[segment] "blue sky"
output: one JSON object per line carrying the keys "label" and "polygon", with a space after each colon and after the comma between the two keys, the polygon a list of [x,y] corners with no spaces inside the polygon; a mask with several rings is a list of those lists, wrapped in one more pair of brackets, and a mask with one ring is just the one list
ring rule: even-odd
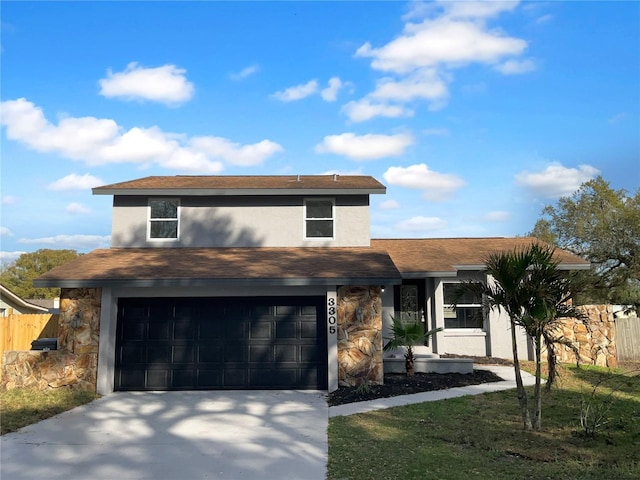
{"label": "blue sky", "polygon": [[109,245],[111,197],[92,196],[91,187],[153,175],[200,174],[256,175],[339,173],[373,175],[387,186],[387,194],[372,197],[371,220],[373,237],[521,236],[531,230],[543,206],[573,192],[583,182],[601,174],[613,187],[636,191],[640,181],[640,2],[443,2],[95,2],[3,2],[1,50],[1,258],[5,261],[38,248],[72,248],[84,252]]}

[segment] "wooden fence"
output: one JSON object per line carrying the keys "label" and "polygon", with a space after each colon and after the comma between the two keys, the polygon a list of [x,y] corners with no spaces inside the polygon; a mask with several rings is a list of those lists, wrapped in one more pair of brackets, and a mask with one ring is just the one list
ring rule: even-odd
{"label": "wooden fence", "polygon": [[617,355],[619,362],[640,362],[640,318],[633,316],[628,317],[621,317],[615,319]]}
{"label": "wooden fence", "polygon": [[50,338],[58,336],[58,315],[52,314],[11,314],[5,317],[0,317],[0,362],[5,351],[12,350],[30,350],[32,341],[39,338]]}

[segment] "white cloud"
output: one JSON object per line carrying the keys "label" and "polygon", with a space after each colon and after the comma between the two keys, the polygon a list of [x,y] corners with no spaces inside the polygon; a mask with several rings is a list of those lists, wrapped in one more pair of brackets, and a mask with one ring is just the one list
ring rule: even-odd
{"label": "white cloud", "polygon": [[110,236],[86,235],[61,235],[31,239],[24,238],[17,241],[18,243],[25,244],[54,245],[58,248],[62,247],[66,248],[83,249],[88,249],[108,247],[110,242]]}
{"label": "white cloud", "polygon": [[18,200],[17,197],[9,195],[6,195],[1,197],[1,204],[6,205],[11,205],[17,203]]}
{"label": "white cloud", "polygon": [[405,167],[391,167],[383,174],[383,178],[391,185],[414,189],[423,190],[423,199],[437,201],[446,200],[454,192],[465,185],[465,182],[457,176],[452,174],[443,174],[430,170],[426,164],[418,164]]}
{"label": "white cloud", "polygon": [[249,145],[241,145],[220,137],[204,136],[206,137],[193,137],[189,145],[213,158],[219,158],[232,165],[243,166],[252,166],[260,164],[267,158],[284,149],[278,144],[268,140],[263,140],[255,144]]}
{"label": "white cloud", "polygon": [[82,161],[89,165],[102,165],[118,163],[132,163],[144,166],[153,164],[179,171],[196,172],[200,174],[219,174],[224,168],[223,161],[237,165],[255,165],[263,162],[272,155],[282,150],[281,146],[267,139],[254,144],[241,145],[226,139],[212,136],[192,137],[185,135],[164,132],[156,126],[146,128],[134,127],[126,131],[113,120],[90,117],[65,117],[55,125],[47,121],[41,109],[25,99],[20,99],[1,102],[2,114],[0,120],[6,127],[6,138],[19,142],[36,151],[56,153],[68,158]]}
{"label": "white cloud", "polygon": [[345,84],[337,77],[332,77],[328,83],[328,87],[321,91],[321,96],[324,100],[328,102],[332,102],[336,100],[338,93]]}
{"label": "white cloud", "polygon": [[413,116],[413,111],[402,106],[379,103],[372,103],[365,98],[358,101],[353,101],[349,102],[342,107],[342,112],[345,113],[352,122],[360,122],[369,120],[375,117],[386,117],[391,118],[408,117]]}
{"label": "white cloud", "polygon": [[487,30],[484,25],[471,21],[459,21],[444,17],[433,20],[427,20],[420,24],[407,24],[402,36],[379,48],[374,48],[367,42],[357,50],[356,56],[372,58],[371,65],[374,69],[402,74],[408,73],[419,68],[443,65],[458,66],[474,63],[494,64],[506,56],[518,56],[527,48],[527,41],[507,36],[496,30]]}
{"label": "white cloud", "polygon": [[275,92],[272,97],[284,102],[296,101],[312,95],[318,92],[318,81],[314,79],[304,84],[293,86],[281,91]]}
{"label": "white cloud", "polygon": [[0,226],[0,236],[3,236],[10,237],[14,236],[13,232],[8,228],[3,226]]}
{"label": "white cloud", "polygon": [[[395,76],[380,79],[375,90],[357,102],[343,108],[353,121],[364,121],[384,114],[380,104],[386,106],[389,102],[402,103],[426,101],[431,111],[443,108],[449,100],[449,85],[453,80],[452,71],[474,63],[488,65],[505,74],[520,74],[534,70],[536,66],[533,60],[519,60],[529,44],[526,40],[509,35],[502,30],[488,25],[488,21],[501,13],[514,10],[519,2],[471,1],[443,1],[433,3],[411,2],[408,13],[402,18],[406,21],[403,31],[395,38],[379,47],[374,47],[369,41],[360,46],[355,53],[356,57],[371,59],[372,68]],[[384,115],[398,117],[410,110],[393,105],[393,114]],[[377,100],[378,111],[366,112],[365,107],[372,104],[371,99]],[[362,106],[358,111],[355,106]]]}
{"label": "white cloud", "polygon": [[244,68],[238,72],[231,73],[229,76],[232,80],[239,81],[258,73],[260,69],[258,65],[254,64]]}
{"label": "white cloud", "polygon": [[630,116],[627,112],[621,112],[617,114],[608,119],[609,124],[616,124],[625,120]]}
{"label": "white cloud", "polygon": [[511,219],[511,213],[504,211],[493,211],[489,212],[481,218],[486,221],[497,222],[507,221]]}
{"label": "white cloud", "polygon": [[46,187],[49,189],[58,191],[90,189],[105,184],[102,180],[89,174],[82,175],[70,174],[53,182]]}
{"label": "white cloud", "polygon": [[407,134],[385,135],[369,134],[358,136],[353,133],[342,133],[344,134],[326,136],[321,144],[318,144],[315,149],[317,153],[331,153],[345,156],[358,161],[369,160],[402,155],[408,146],[413,145],[413,139],[411,135]]}
{"label": "white cloud", "polygon": [[537,24],[545,24],[551,22],[553,19],[553,15],[549,14],[545,14],[537,18],[536,21]]}
{"label": "white cloud", "polygon": [[476,19],[493,17],[503,12],[514,10],[520,1],[497,1],[493,0],[475,1],[458,1],[442,0],[437,2],[444,7],[448,17],[455,18]]}
{"label": "white cloud", "polygon": [[396,209],[400,208],[400,203],[395,200],[386,200],[382,202],[381,202],[379,206],[381,210],[389,210]]}
{"label": "white cloud", "polygon": [[386,101],[409,102],[418,99],[426,100],[430,101],[430,109],[435,110],[441,108],[447,100],[449,94],[447,85],[436,69],[430,68],[424,68],[399,80],[388,77],[382,79],[377,82],[376,89],[368,96],[374,99]]}
{"label": "white cloud", "polygon": [[588,165],[581,165],[576,168],[568,168],[558,163],[550,165],[540,172],[532,172],[524,171],[516,175],[515,179],[517,184],[530,189],[533,194],[549,198],[558,198],[564,196],[570,195],[574,192],[584,183],[594,178],[600,172],[596,168]]}
{"label": "white cloud", "polygon": [[68,205],[65,209],[66,212],[73,214],[78,214],[82,215],[91,213],[91,210],[88,208],[79,203],[73,202]]}
{"label": "white cloud", "polygon": [[396,228],[402,231],[419,233],[422,232],[429,232],[442,229],[447,226],[447,222],[441,218],[433,217],[416,216],[409,219],[396,223]]}
{"label": "white cloud", "polygon": [[501,73],[508,75],[513,75],[527,73],[536,70],[537,67],[535,62],[531,59],[517,60],[512,59],[496,66],[495,69]]}
{"label": "white cloud", "polygon": [[19,258],[19,257],[28,252],[20,251],[0,251],[0,262],[8,264],[12,263]]}
{"label": "white cloud", "polygon": [[109,98],[121,98],[127,100],[147,100],[172,105],[182,103],[191,99],[194,92],[194,85],[185,78],[185,70],[169,64],[153,68],[147,68],[140,66],[135,62],[131,62],[123,72],[112,73],[111,69],[107,71],[107,77],[98,81],[101,87],[100,94]]}

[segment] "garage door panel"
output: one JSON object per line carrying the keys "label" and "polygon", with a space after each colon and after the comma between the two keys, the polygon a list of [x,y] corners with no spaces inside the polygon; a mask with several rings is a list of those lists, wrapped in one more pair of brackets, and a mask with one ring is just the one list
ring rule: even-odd
{"label": "garage door panel", "polygon": [[297,322],[294,320],[288,320],[280,320],[276,323],[275,328],[275,336],[277,340],[284,339],[297,339]]}
{"label": "garage door panel", "polygon": [[327,388],[326,335],[324,297],[300,297],[278,298],[252,297],[248,298],[174,298],[120,299],[118,315],[115,389],[122,390],[247,389],[254,388]]}
{"label": "garage door panel", "polygon": [[219,388],[223,381],[223,368],[217,369],[198,369],[197,387],[202,388],[210,389]]}
{"label": "garage door panel", "polygon": [[231,317],[224,325],[224,335],[225,339],[231,339],[235,340],[240,339],[244,339],[248,338],[248,322],[243,319],[236,319],[235,317]]}
{"label": "garage door panel", "polygon": [[172,357],[171,361],[175,364],[193,364],[195,359],[195,347],[192,345],[175,345],[172,350]]}
{"label": "garage door panel", "polygon": [[298,350],[298,346],[294,345],[275,345],[275,360],[277,364],[286,363],[298,363],[298,356],[297,354]]}
{"label": "garage door panel", "polygon": [[146,348],[138,342],[134,342],[126,345],[121,349],[119,353],[120,360],[122,364],[132,364],[145,363]]}
{"label": "garage door panel", "polygon": [[147,338],[150,340],[169,340],[171,337],[171,333],[172,323],[170,319],[156,319],[149,321],[148,328],[148,334]]}
{"label": "garage door panel", "polygon": [[315,339],[318,335],[316,322],[306,321],[300,321],[300,337],[303,339]]}
{"label": "garage door panel", "polygon": [[315,363],[320,360],[319,355],[318,349],[313,346],[309,346],[302,345],[300,348],[300,363]]}
{"label": "garage door panel", "polygon": [[146,373],[144,369],[127,369],[121,371],[119,377],[121,389],[140,389],[140,385],[144,385],[147,383],[145,381]]}
{"label": "garage door panel", "polygon": [[252,322],[250,326],[250,339],[266,339],[268,340],[272,338],[273,325],[271,321],[260,320],[262,321]]}
{"label": "garage door panel", "polygon": [[216,321],[212,319],[204,319],[199,321],[199,336],[200,340],[219,339],[223,337],[224,329],[224,324],[220,321]]}
{"label": "garage door panel", "polygon": [[172,378],[171,387],[174,389],[189,389],[194,387],[195,383],[195,369],[174,369],[172,372]]}
{"label": "garage door panel", "polygon": [[147,362],[150,364],[158,363],[162,364],[166,364],[171,362],[171,354],[172,350],[170,346],[166,345],[149,345],[146,350],[147,350]]}
{"label": "garage door panel", "polygon": [[244,368],[237,368],[229,367],[224,369],[224,381],[223,387],[228,388],[246,388],[248,381],[248,371]]}
{"label": "garage door panel", "polygon": [[223,347],[215,345],[201,344],[198,348],[198,363],[202,364],[205,363],[223,363]]}
{"label": "garage door panel", "polygon": [[271,344],[253,344],[249,346],[249,362],[254,363],[272,363],[275,361],[274,348]]}
{"label": "garage door panel", "polygon": [[145,339],[145,336],[147,321],[146,319],[142,320],[135,318],[128,322],[124,327],[123,336],[132,341],[140,340],[140,341]]}
{"label": "garage door panel", "polygon": [[156,370],[150,369],[147,371],[146,386],[148,389],[163,390],[169,388],[169,383],[170,371],[166,369],[160,370]]}

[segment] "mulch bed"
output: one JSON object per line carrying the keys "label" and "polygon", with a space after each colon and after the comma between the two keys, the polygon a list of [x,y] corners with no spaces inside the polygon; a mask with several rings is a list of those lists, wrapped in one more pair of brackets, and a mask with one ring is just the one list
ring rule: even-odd
{"label": "mulch bed", "polygon": [[473,385],[484,383],[501,381],[502,379],[490,371],[479,369],[470,374],[451,373],[447,374],[427,373],[415,373],[412,377],[408,377],[404,374],[384,374],[384,385],[372,385],[364,387],[341,387],[328,395],[328,402],[330,406],[334,406],[356,402],[372,400],[402,395]]}

